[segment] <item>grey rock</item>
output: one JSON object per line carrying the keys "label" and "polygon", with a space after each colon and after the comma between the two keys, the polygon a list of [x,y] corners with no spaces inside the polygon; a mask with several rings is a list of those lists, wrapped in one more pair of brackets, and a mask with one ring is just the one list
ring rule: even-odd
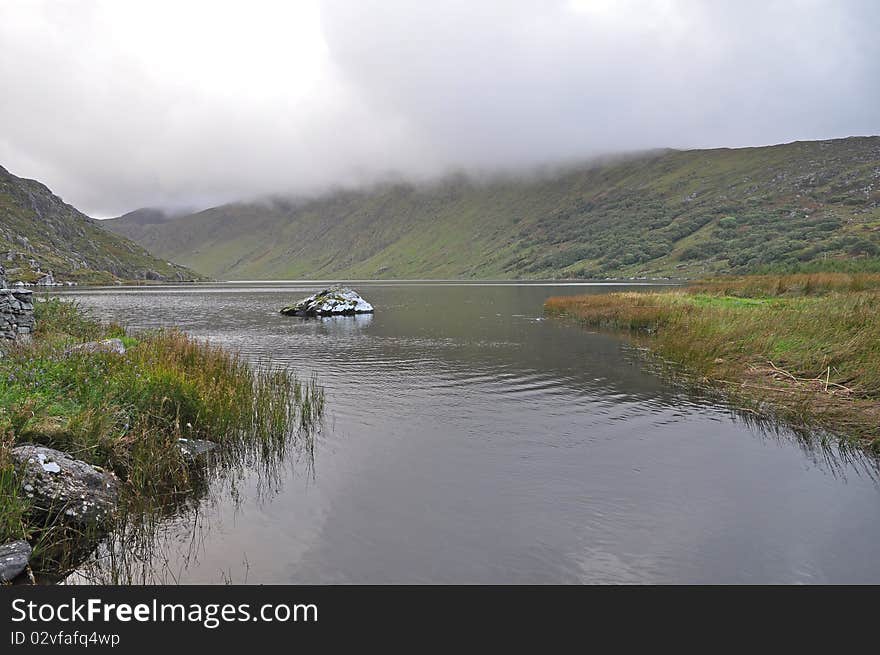
{"label": "grey rock", "polygon": [[115,338],[98,341],[88,342],[73,346],[65,350],[65,354],[78,353],[106,353],[125,354],[126,349],[121,339]]}
{"label": "grey rock", "polygon": [[33,513],[53,518],[59,517],[62,523],[79,528],[105,524],[114,511],[118,503],[120,484],[118,479],[113,473],[74,458],[69,454],[43,446],[23,445],[12,449],[11,454],[18,467],[20,484],[27,497],[31,499]]}
{"label": "grey rock", "polygon": [[6,583],[12,581],[23,572],[29,562],[32,553],[32,549],[29,543],[23,540],[18,540],[3,544],[0,548],[0,583]]}
{"label": "grey rock", "polygon": [[182,453],[188,458],[195,459],[212,451],[218,447],[217,443],[208,440],[179,438],[178,442]]}
{"label": "grey rock", "polygon": [[51,271],[49,271],[35,283],[38,286],[56,286],[57,284]]}

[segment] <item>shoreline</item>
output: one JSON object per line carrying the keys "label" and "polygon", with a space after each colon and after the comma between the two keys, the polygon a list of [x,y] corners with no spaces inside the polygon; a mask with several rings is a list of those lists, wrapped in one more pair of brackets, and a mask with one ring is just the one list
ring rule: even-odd
{"label": "shoreline", "polygon": [[800,432],[824,431],[849,444],[858,444],[874,455],[880,454],[880,275],[838,273],[749,276],[701,281],[686,287],[648,292],[623,292],[598,295],[550,297],[544,304],[545,315],[573,319],[582,325],[624,333],[661,360],[681,368],[675,376],[692,378],[694,382],[722,392],[736,404],[752,411],[756,408]]}
{"label": "shoreline", "polygon": [[122,326],[94,321],[74,303],[55,298],[34,302],[35,331],[25,339],[4,341],[0,366],[0,545],[16,542],[29,549],[27,579],[60,577],[75,569],[120,522],[146,521],[204,489],[209,468],[231,469],[252,461],[272,466],[302,434],[308,439],[323,416],[324,392],[314,379],[301,381],[288,369],[250,363],[234,353],[172,329],[130,333]]}

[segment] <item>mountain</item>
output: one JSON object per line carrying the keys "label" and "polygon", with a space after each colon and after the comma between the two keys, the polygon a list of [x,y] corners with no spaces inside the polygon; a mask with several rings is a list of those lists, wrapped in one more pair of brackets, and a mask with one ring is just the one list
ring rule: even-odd
{"label": "mountain", "polygon": [[97,224],[101,227],[136,241],[144,236],[152,227],[192,213],[192,210],[172,210],[148,207],[135,210],[115,218],[99,220]]}
{"label": "mountain", "polygon": [[200,277],[183,267],[154,257],[136,243],[99,227],[94,220],[65,203],[44,185],[37,181],[16,177],[0,166],[0,263],[5,267],[8,281],[34,282],[48,272],[52,272],[56,281],[74,281],[82,283],[107,283],[119,280],[190,280]]}
{"label": "mountain", "polygon": [[354,278],[512,278],[692,275],[872,257],[880,253],[880,137],[857,137],[752,148],[679,151],[665,150],[603,160],[529,176],[506,176],[483,181],[456,175],[431,185],[389,184],[363,190],[333,192],[316,198],[229,204],[179,218],[132,227],[121,222],[108,227],[133,238],[150,251],[215,277],[229,279]]}

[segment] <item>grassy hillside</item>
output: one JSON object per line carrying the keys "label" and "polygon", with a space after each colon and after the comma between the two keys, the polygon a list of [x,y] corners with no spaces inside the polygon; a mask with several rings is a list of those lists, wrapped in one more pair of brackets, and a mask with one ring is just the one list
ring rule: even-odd
{"label": "grassy hillside", "polygon": [[863,137],[756,148],[691,151],[661,151],[589,164],[532,177],[510,177],[481,182],[457,176],[431,186],[388,185],[362,191],[342,191],[307,200],[230,204],[169,221],[132,227],[121,220],[108,227],[135,238],[150,251],[218,278],[378,277],[391,278],[506,278],[521,277],[690,276],[773,267],[788,268],[870,260],[880,253],[880,137]]}
{"label": "grassy hillside", "polygon": [[184,280],[198,277],[186,268],[153,257],[137,244],[101,228],[91,219],[65,203],[40,182],[16,177],[0,167],[0,264],[5,265],[8,281],[34,282],[44,272],[52,271],[56,280],[86,283],[105,283],[120,279]]}
{"label": "grassy hillside", "polygon": [[155,226],[191,213],[193,211],[170,211],[159,208],[141,208],[115,218],[100,220],[95,222],[104,229],[108,229],[113,232],[122,235],[131,240],[136,241],[140,239]]}

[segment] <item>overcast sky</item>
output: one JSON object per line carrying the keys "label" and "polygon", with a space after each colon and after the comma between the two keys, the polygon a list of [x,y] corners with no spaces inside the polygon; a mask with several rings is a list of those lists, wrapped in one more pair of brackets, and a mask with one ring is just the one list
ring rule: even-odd
{"label": "overcast sky", "polygon": [[424,179],[456,169],[514,169],[616,151],[658,147],[738,146],[880,133],[880,2],[873,0],[390,0],[267,1],[177,0],[1,0],[0,5],[0,164],[18,175],[37,178],[84,212],[103,218],[143,206],[205,206],[264,194],[312,192],[333,185],[366,183],[392,175]]}

